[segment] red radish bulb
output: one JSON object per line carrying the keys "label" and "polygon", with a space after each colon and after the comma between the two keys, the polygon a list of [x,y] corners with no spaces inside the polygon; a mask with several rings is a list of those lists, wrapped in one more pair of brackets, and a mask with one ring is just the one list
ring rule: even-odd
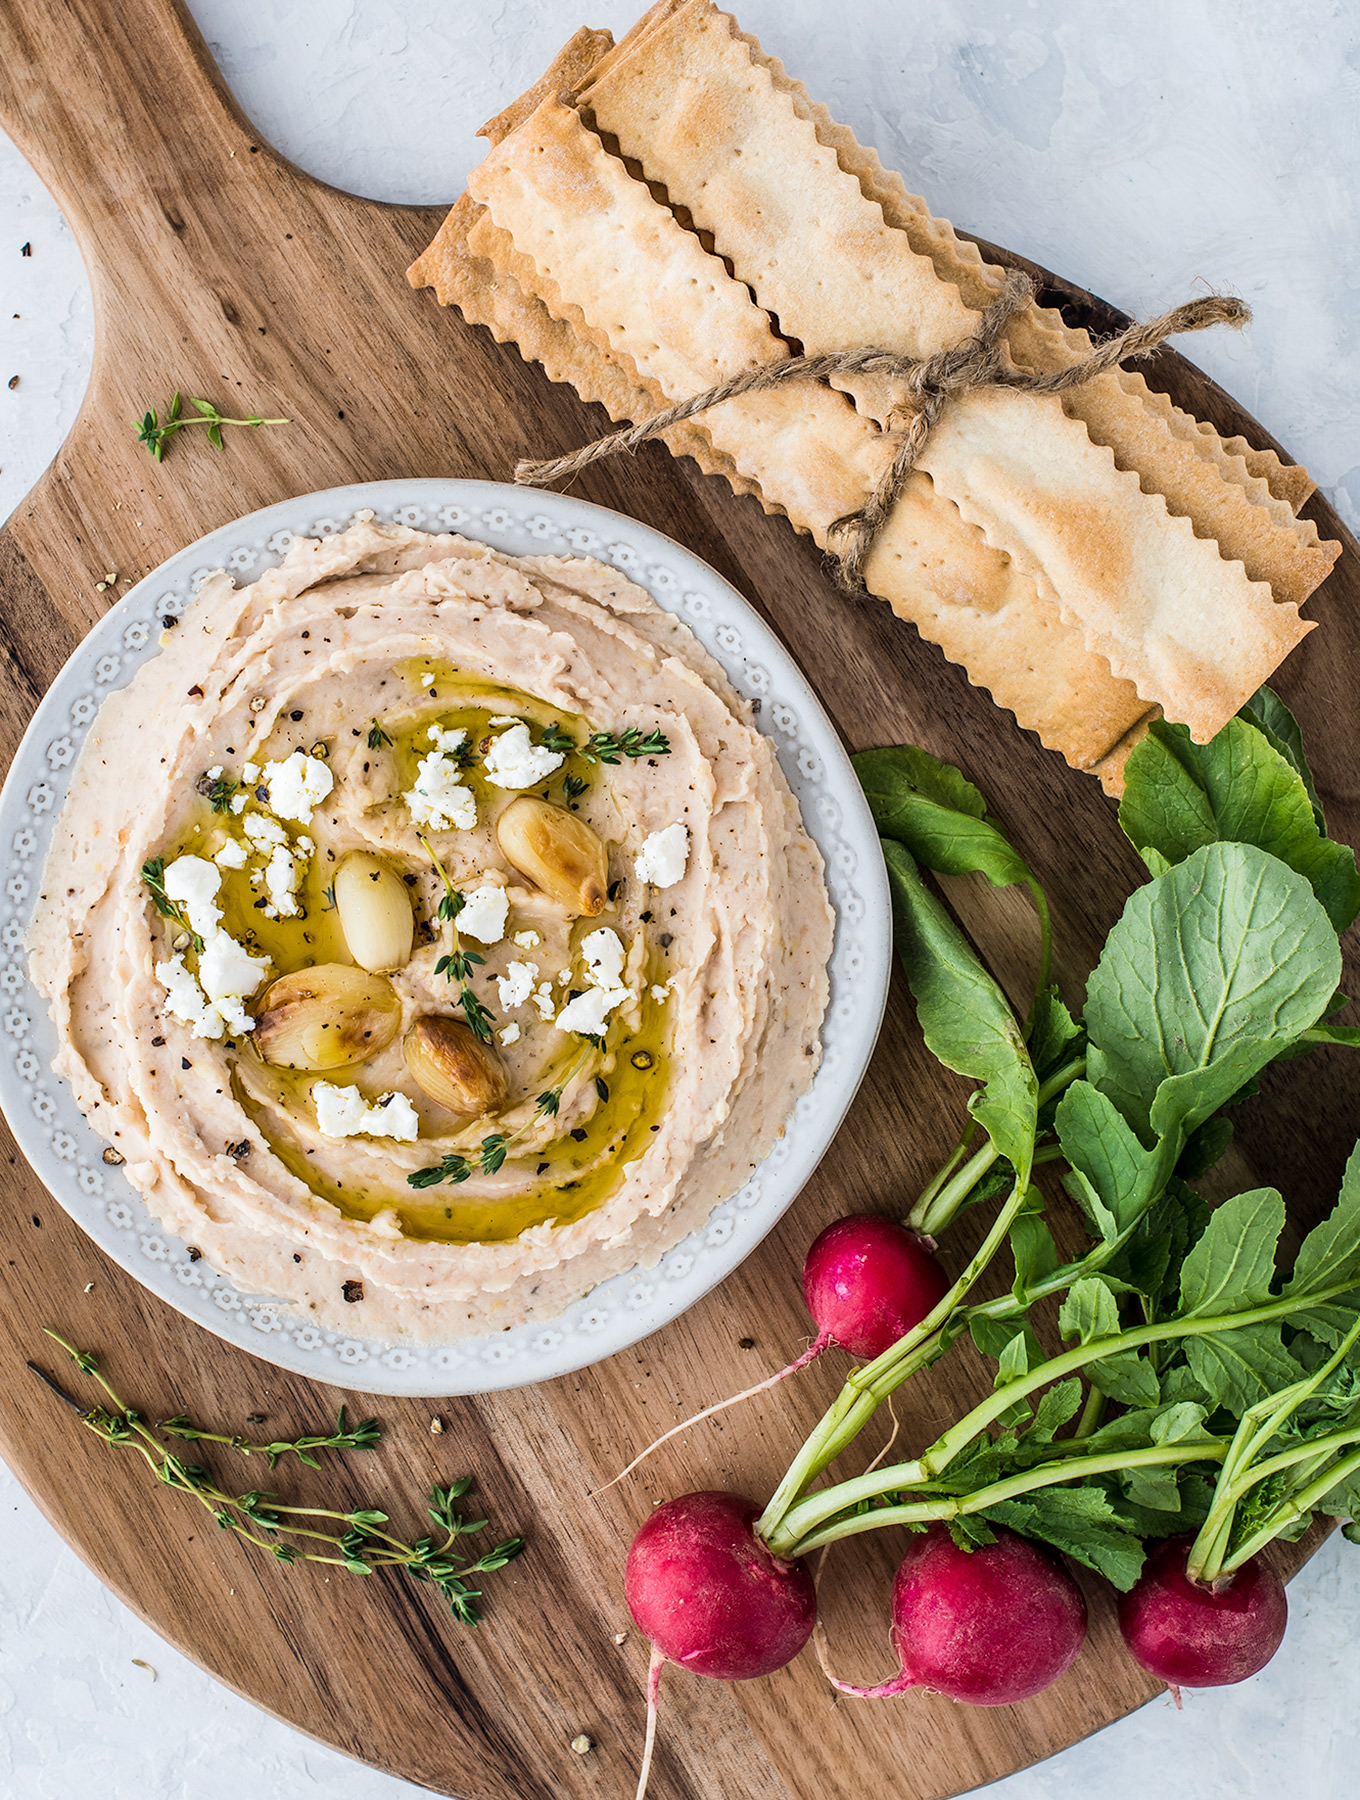
{"label": "red radish bulb", "polygon": [[642,1525],[628,1550],[624,1592],[633,1618],[653,1646],[647,1689],[647,1728],[636,1799],[645,1797],[655,1740],[660,1672],[667,1660],[710,1679],[743,1680],[771,1674],[792,1660],[805,1645],[816,1623],[816,1588],[806,1566],[777,1559],[751,1530],[760,1507],[740,1496],[720,1491],[698,1491],[665,1503]]}
{"label": "red radish bulb", "polygon": [[830,1339],[853,1356],[866,1361],[878,1357],[923,1320],[945,1296],[950,1284],[925,1238],[890,1218],[864,1213],[839,1219],[823,1231],[808,1250],[803,1273],[804,1298],[823,1340]]}
{"label": "red radish bulb", "polygon": [[664,1658],[705,1677],[742,1681],[769,1674],[791,1661],[809,1639],[816,1617],[815,1587],[806,1566],[777,1559],[751,1530],[761,1508],[742,1497],[715,1490],[684,1495],[657,1508],[639,1530],[628,1553],[624,1591],[635,1622]]}
{"label": "red radish bulb", "polygon": [[862,1698],[884,1697],[918,1686],[971,1705],[994,1706],[1012,1704],[1033,1697],[1065,1674],[1080,1653],[1087,1629],[1087,1608],[1078,1586],[1053,1555],[1009,1530],[995,1527],[995,1542],[966,1551],[957,1547],[945,1525],[936,1524],[912,1540],[895,1576],[892,1598],[892,1641],[902,1667],[900,1676],[875,1688],[858,1688],[832,1678],[838,1690]]}
{"label": "red radish bulb", "polygon": [[1191,1582],[1185,1568],[1193,1539],[1183,1536],[1162,1541],[1152,1549],[1138,1583],[1119,1601],[1119,1623],[1126,1645],[1136,1661],[1174,1689],[1235,1684],[1257,1673],[1271,1659],[1283,1639],[1287,1621],[1287,1600],[1281,1579],[1260,1557],[1252,1557],[1219,1583]]}
{"label": "red radish bulb", "polygon": [[804,1296],[819,1332],[812,1344],[788,1365],[747,1389],[708,1406],[660,1435],[596,1493],[602,1492],[624,1478],[661,1445],[705,1419],[768,1390],[815,1361],[833,1341],[858,1359],[873,1360],[919,1324],[947,1294],[950,1282],[932,1254],[929,1240],[884,1216],[864,1214],[841,1218],[820,1234],[806,1254],[803,1276]]}

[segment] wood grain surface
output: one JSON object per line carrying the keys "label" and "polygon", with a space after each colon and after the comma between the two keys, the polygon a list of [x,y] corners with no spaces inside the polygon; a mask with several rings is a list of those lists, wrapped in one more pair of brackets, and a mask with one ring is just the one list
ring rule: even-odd
{"label": "wood grain surface", "polygon": [[[869,1077],[834,1147],[780,1227],[719,1291],[635,1350],[553,1384],[480,1399],[375,1403],[387,1430],[381,1450],[276,1477],[283,1495],[381,1505],[413,1533],[430,1480],[473,1472],[495,1522],[530,1537],[527,1555],[488,1584],[489,1619],[476,1633],[456,1628],[434,1596],[386,1574],[366,1581],[280,1566],[201,1522],[204,1515],[95,1440],[24,1368],[49,1323],[96,1351],[127,1398],[159,1418],[181,1407],[236,1430],[258,1411],[285,1436],[361,1399],[278,1372],[190,1324],[101,1257],[29,1171],[8,1139],[0,1172],[0,1438],[6,1457],[59,1531],[125,1602],[216,1677],[305,1732],[440,1793],[523,1800],[632,1794],[648,1650],[626,1618],[620,1568],[631,1535],[656,1499],[705,1485],[765,1496],[844,1374],[833,1356],[760,1404],[693,1431],[596,1502],[584,1495],[665,1426],[782,1364],[808,1333],[796,1278],[810,1237],[845,1209],[901,1210],[951,1142],[965,1089],[927,1056],[899,981]],[[4,0],[0,7],[0,118],[55,194],[83,247],[98,327],[91,385],[67,444],[0,534],[0,749],[7,764],[31,711],[69,653],[114,597],[95,585],[116,569],[117,592],[207,530],[280,498],[347,482],[397,476],[505,477],[521,454],[557,455],[600,433],[606,420],[404,281],[403,270],[436,229],[441,209],[382,206],[328,189],[279,158],[234,107],[191,21],[171,0]],[[851,749],[911,739],[960,764],[981,786],[1053,895],[1060,981],[1073,1000],[1140,869],[1097,785],[1043,750],[879,602],[841,597],[808,540],[656,446],[583,475],[576,492],[660,527],[704,557],[748,597],[800,660]],[[922,1694],[876,1704],[835,1701],[809,1653],[774,1678],[729,1686],[668,1674],[655,1800],[937,1800],[1030,1764],[1122,1714],[1154,1691],[1118,1646],[1108,1591],[1091,1579],[1092,1636],[1074,1673],[1022,1707],[972,1711]],[[1238,1118],[1231,1177],[1280,1184],[1301,1227],[1330,1203],[1357,1126],[1360,1074],[1335,1051],[1273,1069]],[[1281,672],[1280,688],[1302,718],[1334,833],[1360,841],[1360,553],[1347,552],[1308,610],[1322,624]],[[888,1675],[887,1585],[900,1544],[889,1531],[842,1544],[826,1568],[824,1612],[840,1673],[860,1681]],[[297,422],[210,449],[202,432],[181,434],[159,468],[135,442],[130,420],[177,388]],[[964,1348],[898,1398],[903,1446],[920,1445],[975,1398],[982,1372]],[[1151,379],[1222,430],[1270,441],[1231,401],[1177,355],[1161,353]],[[1030,953],[1026,915],[955,896],[983,947],[1016,964]],[[1117,322],[1109,308],[1037,271],[1074,318],[1102,329]],[[967,1213],[944,1250],[957,1267],[976,1231]],[[1317,499],[1307,509],[1326,537],[1346,534]],[[1291,1571],[1317,1540],[1280,1550]]]}

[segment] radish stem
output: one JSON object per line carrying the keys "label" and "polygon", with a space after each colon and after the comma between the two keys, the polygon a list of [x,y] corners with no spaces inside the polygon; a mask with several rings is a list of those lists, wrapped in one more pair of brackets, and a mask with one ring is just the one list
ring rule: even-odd
{"label": "radish stem", "polygon": [[647,1712],[645,1740],[635,1800],[645,1800],[656,1737],[658,1714],[659,1682],[666,1659],[660,1650],[653,1646],[647,1677]]}

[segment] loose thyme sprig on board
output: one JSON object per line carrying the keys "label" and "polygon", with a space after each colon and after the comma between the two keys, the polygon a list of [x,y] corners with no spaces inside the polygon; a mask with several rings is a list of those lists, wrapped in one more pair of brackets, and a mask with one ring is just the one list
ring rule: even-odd
{"label": "loose thyme sprig on board", "polygon": [[452,937],[452,952],[439,958],[435,966],[436,975],[443,974],[451,982],[458,982],[460,989],[460,1004],[468,1026],[480,1041],[489,1044],[495,1015],[487,1009],[473,992],[470,984],[474,967],[484,964],[485,959],[480,954],[462,949],[455,920],[465,904],[463,895],[454,885],[427,836],[420,832],[420,840],[440,877],[445,891],[438,904],[436,915],[439,922],[449,925]]}
{"label": "loose thyme sprig on board", "polygon": [[[475,1559],[454,1554],[459,1539],[485,1530],[487,1520],[464,1520],[456,1505],[473,1487],[471,1476],[431,1488],[426,1511],[443,1535],[442,1543],[429,1536],[410,1544],[381,1530],[389,1515],[375,1509],[340,1510],[279,1504],[271,1493],[259,1489],[233,1495],[217,1485],[206,1467],[188,1463],[161,1443],[157,1430],[178,1438],[221,1443],[245,1455],[265,1454],[271,1467],[290,1451],[310,1467],[319,1468],[311,1450],[369,1448],[377,1444],[382,1431],[376,1420],[367,1420],[352,1432],[345,1429],[344,1409],[340,1413],[337,1432],[266,1444],[199,1430],[180,1414],[154,1429],[119,1397],[99,1371],[98,1360],[49,1329],[45,1332],[103,1389],[113,1408],[100,1404],[81,1412],[81,1423],[109,1445],[137,1450],[160,1483],[197,1499],[219,1525],[287,1564],[303,1561],[342,1567],[364,1577],[379,1568],[398,1567],[414,1580],[435,1584],[460,1622],[475,1627],[481,1616],[475,1605],[481,1591],[468,1585],[469,1578],[499,1569],[523,1551],[524,1539],[511,1537]],[[46,1384],[69,1401],[70,1397],[37,1367],[29,1365]],[[283,1535],[325,1548],[308,1548],[279,1541]],[[344,1531],[327,1531],[310,1521],[332,1521]]]}
{"label": "loose thyme sprig on board", "polygon": [[[512,1133],[494,1133],[484,1138],[475,1157],[471,1159],[457,1152],[447,1153],[438,1164],[427,1166],[408,1175],[408,1184],[419,1190],[446,1182],[459,1185],[470,1178],[476,1168],[487,1174],[495,1174],[504,1163],[510,1149],[526,1135],[541,1118],[557,1116],[566,1087],[585,1066],[591,1051],[586,1049],[576,1059],[558,1084],[538,1097],[534,1114]],[[599,1040],[592,1040],[593,1046],[598,1047]]]}
{"label": "loose thyme sprig on board", "polygon": [[155,906],[160,915],[178,924],[189,936],[196,952],[201,953],[204,948],[203,940],[192,928],[187,917],[178,903],[169,898],[164,885],[165,860],[161,856],[144,862],[141,871],[141,879],[148,888]]}
{"label": "loose thyme sprig on board", "polygon": [[155,408],[148,410],[139,421],[134,421],[138,441],[144,444],[158,462],[163,460],[167,441],[181,429],[197,425],[207,426],[209,443],[216,449],[224,448],[222,427],[228,425],[257,429],[262,426],[285,425],[292,422],[289,418],[265,418],[255,415],[240,419],[223,416],[213,403],[204,399],[191,397],[190,402],[200,415],[195,418],[182,416],[182,394],[177,390],[172,397],[164,424],[160,423]]}

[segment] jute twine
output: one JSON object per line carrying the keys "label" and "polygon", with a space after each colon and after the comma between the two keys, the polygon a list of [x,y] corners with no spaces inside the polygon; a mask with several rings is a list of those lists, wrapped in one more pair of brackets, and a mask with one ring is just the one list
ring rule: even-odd
{"label": "jute twine", "polygon": [[796,357],[751,369],[640,422],[607,435],[566,456],[544,461],[521,460],[514,471],[516,484],[543,487],[573,475],[601,458],[634,451],[643,442],[731,398],[775,388],[787,382],[863,374],[887,376],[903,385],[899,408],[909,414],[895,430],[899,440],[892,463],[862,510],[837,519],[829,529],[841,584],[850,591],[863,591],[863,568],[872,547],[951,396],[994,386],[1043,395],[1059,393],[1082,384],[1131,359],[1147,355],[1172,335],[1224,324],[1241,327],[1251,319],[1250,309],[1239,297],[1212,295],[1190,302],[1145,323],[1136,323],[1099,346],[1082,361],[1054,373],[1033,373],[1016,369],[1006,361],[1002,334],[1008,321],[1035,298],[1034,282],[1022,271],[1010,270],[999,298],[983,312],[976,334],[927,358],[918,359],[870,348]]}

